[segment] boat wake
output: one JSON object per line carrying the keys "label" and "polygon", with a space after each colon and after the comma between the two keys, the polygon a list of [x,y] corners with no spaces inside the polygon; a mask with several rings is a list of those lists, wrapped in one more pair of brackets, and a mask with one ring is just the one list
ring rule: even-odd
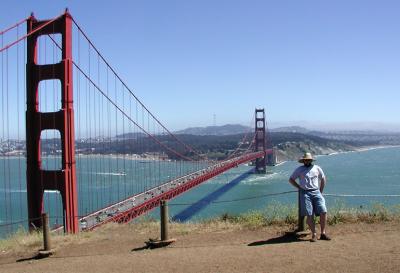
{"label": "boat wake", "polygon": [[242,181],[242,184],[247,185],[262,185],[269,184],[273,183],[273,182],[281,179],[286,176],[284,173],[276,172],[272,173],[260,175],[262,174],[255,174],[248,177]]}
{"label": "boat wake", "polygon": [[22,189],[8,189],[0,188],[0,192],[5,193],[25,193],[28,191],[25,189],[26,190]]}
{"label": "boat wake", "polygon": [[108,176],[124,176],[128,175],[124,172],[81,172],[79,173],[84,174],[97,175]]}
{"label": "boat wake", "polygon": [[45,190],[45,193],[59,193],[59,191],[57,190]]}
{"label": "boat wake", "polygon": [[126,173],[122,172],[98,172],[100,173],[95,173],[97,174],[107,176],[126,176]]}

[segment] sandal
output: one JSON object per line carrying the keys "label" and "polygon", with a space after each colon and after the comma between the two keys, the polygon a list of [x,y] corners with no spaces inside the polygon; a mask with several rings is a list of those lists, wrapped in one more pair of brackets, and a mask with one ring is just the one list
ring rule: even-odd
{"label": "sandal", "polygon": [[328,235],[324,234],[321,234],[320,239],[321,240],[325,240],[330,241],[331,239]]}
{"label": "sandal", "polygon": [[317,242],[317,237],[315,233],[312,235],[312,239],[311,237],[310,242]]}

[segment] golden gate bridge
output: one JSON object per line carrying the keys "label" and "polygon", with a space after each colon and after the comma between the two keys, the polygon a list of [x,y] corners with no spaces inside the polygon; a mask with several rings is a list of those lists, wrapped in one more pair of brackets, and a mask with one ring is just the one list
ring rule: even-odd
{"label": "golden gate bridge", "polygon": [[[0,213],[3,217],[0,226],[10,229],[25,223],[30,229],[41,227],[41,215],[46,209],[50,217],[61,218],[64,232],[75,233],[83,229],[91,230],[107,222],[125,223],[158,206],[162,200],[169,200],[214,177],[243,163],[254,161],[256,172],[265,172],[267,162],[272,156],[271,142],[266,133],[266,121],[264,109],[256,109],[253,117],[254,131],[244,135],[237,148],[222,160],[211,160],[170,131],[139,99],[101,53],[81,27],[67,11],[51,20],[37,20],[33,14],[0,32],[1,75],[0,174]],[[55,203],[50,201],[49,192],[56,193]]]}

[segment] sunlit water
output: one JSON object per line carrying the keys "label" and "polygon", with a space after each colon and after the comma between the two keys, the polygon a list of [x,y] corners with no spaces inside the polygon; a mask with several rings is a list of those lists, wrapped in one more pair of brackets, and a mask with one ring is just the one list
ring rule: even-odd
{"label": "sunlit water", "polygon": [[[324,193],[354,195],[400,195],[400,147],[377,149],[359,152],[352,152],[318,157],[316,163],[322,167],[327,177],[327,184]],[[224,213],[235,214],[246,212],[253,210],[263,209],[272,203],[280,203],[290,205],[297,205],[297,193],[292,193],[276,196],[253,198],[259,196],[290,191],[295,189],[288,182],[288,178],[299,163],[292,161],[273,167],[268,167],[268,174],[252,174],[244,178],[234,187],[227,191],[211,204],[205,205],[203,209],[184,219],[198,220],[218,216]],[[236,168],[181,196],[170,202],[172,216],[179,214],[186,206],[174,206],[172,204],[193,203],[217,190],[251,168],[246,166]],[[332,207],[338,205],[359,208],[369,208],[377,203],[389,206],[400,204],[400,197],[348,197],[326,196],[327,205]],[[248,197],[250,199],[234,201]],[[233,202],[217,202],[231,200]]]}
{"label": "sunlit water", "polygon": [[[295,190],[288,182],[288,178],[299,163],[291,161],[274,167],[268,167],[268,174],[251,174],[252,167],[243,165],[233,169],[193,189],[170,201],[170,216],[179,221],[195,221],[218,216],[225,213],[236,214],[265,208],[268,204],[277,203],[292,205],[297,205],[297,193],[291,193],[275,196],[261,196]],[[182,172],[182,168],[187,172],[199,168],[199,164],[187,163],[180,165],[172,162],[150,163],[106,157],[100,158],[93,157],[77,160],[79,208],[79,214],[83,215],[121,199],[125,196],[140,192],[149,187],[155,186],[161,178],[165,180]],[[358,152],[345,153],[318,157],[316,163],[322,167],[328,179],[325,193],[361,195],[400,195],[400,147],[391,147]],[[25,170],[26,166],[24,159],[14,159],[8,158],[9,164],[0,158],[0,179],[8,181],[0,181],[0,225],[12,221],[26,220],[27,216]],[[328,209],[338,203],[344,204],[349,207],[361,207],[366,208],[376,203],[384,204],[388,206],[400,204],[400,197],[334,197],[326,196]],[[46,192],[44,198],[46,211],[56,216],[52,219],[52,224],[61,224],[61,202],[58,192]],[[14,225],[10,228],[4,227],[0,228],[0,235],[16,229],[18,225]],[[158,209],[149,214],[153,217],[158,217]],[[20,224],[26,227],[26,222]]]}

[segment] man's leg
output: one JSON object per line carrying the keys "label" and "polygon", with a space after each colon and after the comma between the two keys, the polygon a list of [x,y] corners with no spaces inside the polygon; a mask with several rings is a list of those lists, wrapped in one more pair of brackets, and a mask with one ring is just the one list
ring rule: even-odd
{"label": "man's leg", "polygon": [[327,235],[326,234],[326,230],[325,230],[327,223],[327,213],[325,212],[326,213],[321,213],[320,216],[321,232],[320,240],[331,240],[331,237]]}
{"label": "man's leg", "polygon": [[320,216],[320,220],[321,234],[325,234],[326,233],[327,217],[327,213],[321,213]]}
{"label": "man's leg", "polygon": [[315,228],[314,215],[312,202],[308,193],[302,190],[300,192],[300,203],[301,215],[307,216],[307,223],[312,233],[312,237],[311,241],[314,242],[316,241],[316,232]]}
{"label": "man's leg", "polygon": [[321,233],[320,239],[323,240],[331,240],[331,239],[327,234],[326,236],[327,216],[327,211],[325,203],[325,200],[321,193],[317,193],[314,197],[313,199],[315,206],[315,211],[318,216],[318,213],[320,217]]}
{"label": "man's leg", "polygon": [[307,223],[312,233],[312,240],[316,240],[316,235],[317,237],[315,227],[314,217],[312,214],[311,216],[307,216]]}

